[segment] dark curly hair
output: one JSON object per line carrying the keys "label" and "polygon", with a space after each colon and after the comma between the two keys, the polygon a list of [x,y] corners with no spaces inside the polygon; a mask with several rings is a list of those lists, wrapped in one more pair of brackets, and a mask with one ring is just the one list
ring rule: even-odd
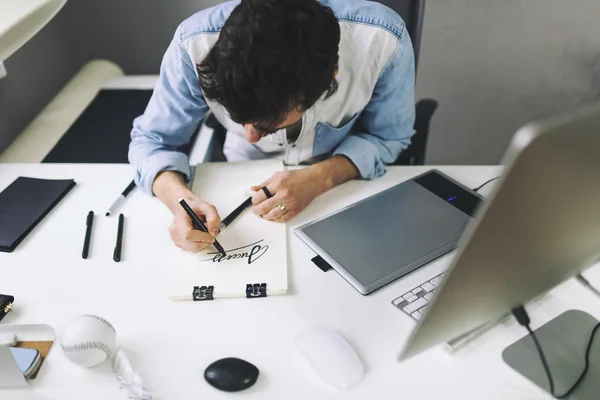
{"label": "dark curly hair", "polygon": [[252,124],[262,132],[272,132],[283,122],[290,111],[297,108],[308,109],[324,94],[328,98],[338,89],[334,75],[338,61],[338,49],[340,38],[339,24],[331,9],[313,0],[242,0],[226,21],[216,43],[207,56],[197,67],[200,83],[206,97],[223,105],[234,121],[241,124]]}

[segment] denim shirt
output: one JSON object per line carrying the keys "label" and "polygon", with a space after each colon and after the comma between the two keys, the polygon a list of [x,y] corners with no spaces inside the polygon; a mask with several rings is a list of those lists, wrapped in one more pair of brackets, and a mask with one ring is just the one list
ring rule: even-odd
{"label": "denim shirt", "polygon": [[394,161],[402,150],[407,147],[414,132],[414,55],[409,35],[400,16],[382,4],[360,0],[321,0],[331,8],[339,21],[341,32],[339,50],[338,91],[328,99],[321,98],[302,117],[302,129],[295,143],[287,143],[284,130],[263,138],[255,146],[243,140],[243,127],[230,119],[226,110],[219,104],[205,98],[199,84],[196,67],[206,56],[217,40],[221,28],[238,1],[224,3],[197,13],[180,24],[162,62],[159,78],[145,112],[134,121],[128,159],[136,169],[136,183],[148,194],[152,194],[152,184],[157,174],[163,170],[180,171],[188,181],[190,170],[188,157],[176,149],[188,143],[202,118],[210,110],[227,130],[226,156],[235,160],[264,158],[276,153],[286,164],[295,165],[319,156],[344,155],[355,164],[363,178],[371,179],[385,174],[385,165]]}

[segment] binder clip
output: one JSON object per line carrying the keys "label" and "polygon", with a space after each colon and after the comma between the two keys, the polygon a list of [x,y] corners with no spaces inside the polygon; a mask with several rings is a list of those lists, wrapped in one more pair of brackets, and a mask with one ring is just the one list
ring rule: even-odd
{"label": "binder clip", "polygon": [[247,284],[246,287],[246,297],[249,298],[254,298],[267,297],[267,285],[266,283],[262,283],[260,284],[256,283],[254,284]]}
{"label": "binder clip", "polygon": [[0,294],[0,321],[3,319],[5,315],[13,309],[13,307],[14,297],[12,296]]}
{"label": "binder clip", "polygon": [[214,286],[194,286],[192,295],[194,301],[199,301],[214,300],[213,294]]}

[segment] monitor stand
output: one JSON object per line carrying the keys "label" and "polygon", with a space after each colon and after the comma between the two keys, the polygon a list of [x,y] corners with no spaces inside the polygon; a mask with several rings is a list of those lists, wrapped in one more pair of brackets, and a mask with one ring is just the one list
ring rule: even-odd
{"label": "monitor stand", "polygon": [[[583,370],[585,357],[585,350],[594,326],[598,323],[597,319],[580,310],[569,310],[534,331],[545,354],[554,382],[556,395],[562,395],[573,385]],[[503,360],[512,368],[545,391],[549,392],[549,383],[533,341],[528,335],[504,349],[502,354]],[[590,368],[584,380],[568,399],[573,400],[595,400],[599,398],[600,386],[600,333],[598,331],[590,352]]]}
{"label": "monitor stand", "polygon": [[[465,333],[445,343],[445,350],[449,353],[454,353],[471,343],[475,341],[480,337],[497,326],[507,321],[513,317],[512,313],[508,312],[500,317]],[[544,298],[547,293],[543,293],[527,303],[527,307],[533,304]]]}
{"label": "monitor stand", "polygon": [[454,353],[458,351],[469,344],[475,341],[480,337],[497,326],[505,322],[512,317],[512,313],[507,313],[501,317],[469,331],[460,336],[445,342],[445,350],[450,354]]}

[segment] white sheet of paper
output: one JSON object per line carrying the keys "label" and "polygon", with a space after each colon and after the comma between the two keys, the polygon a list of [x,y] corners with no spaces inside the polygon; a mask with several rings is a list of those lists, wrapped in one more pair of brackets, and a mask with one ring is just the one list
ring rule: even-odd
{"label": "white sheet of paper", "polygon": [[[177,249],[171,268],[169,291],[169,297],[175,300],[192,300],[193,286],[214,286],[213,297],[235,297],[246,296],[246,284],[267,283],[267,295],[285,294],[287,290],[287,242],[285,224],[265,220],[255,215],[249,207],[216,238],[226,251],[227,256],[223,257],[211,245],[207,250],[194,254]],[[203,163],[196,167],[192,189],[200,198],[216,207],[222,219],[246,200],[249,186],[259,185],[277,172],[283,170],[283,162],[275,160],[262,160],[239,163]]]}

